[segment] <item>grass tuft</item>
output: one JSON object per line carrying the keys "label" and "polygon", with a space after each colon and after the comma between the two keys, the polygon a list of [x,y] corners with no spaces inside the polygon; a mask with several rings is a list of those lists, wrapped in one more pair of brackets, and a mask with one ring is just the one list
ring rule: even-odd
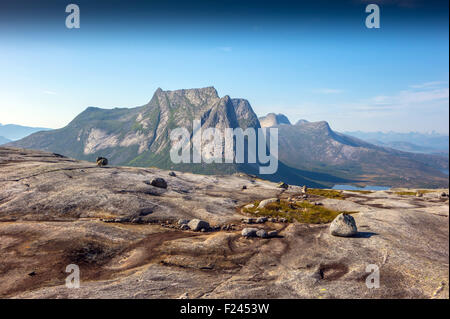
{"label": "grass tuft", "polygon": [[307,194],[325,197],[327,198],[343,200],[345,197],[342,193],[342,191],[332,190],[323,189],[319,189],[309,188],[311,189],[307,189]]}
{"label": "grass tuft", "polygon": [[298,201],[292,203],[282,200],[278,203],[272,203],[267,205],[263,208],[258,209],[259,201],[254,201],[254,207],[250,208],[244,208],[243,211],[256,217],[261,217],[261,216],[277,218],[286,218],[289,222],[293,222],[295,220],[301,223],[318,224],[328,223],[341,213],[351,214],[356,212],[337,211],[317,205],[312,204],[306,201]]}

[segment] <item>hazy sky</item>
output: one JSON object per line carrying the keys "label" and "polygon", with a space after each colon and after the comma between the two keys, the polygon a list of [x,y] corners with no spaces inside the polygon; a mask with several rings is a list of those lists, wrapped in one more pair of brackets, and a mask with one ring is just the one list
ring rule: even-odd
{"label": "hazy sky", "polygon": [[[0,122],[55,128],[63,127],[89,105],[107,108],[140,106],[148,102],[157,88],[173,89],[215,86],[221,96],[247,98],[259,117],[269,112],[284,113],[294,122],[302,118],[312,121],[327,120],[334,129],[344,131],[354,130],[373,131],[435,131],[445,133],[449,131],[449,66],[448,1],[442,1],[333,1],[314,1],[298,3],[280,0],[273,3],[233,1],[162,2],[118,1],[25,1],[19,0],[0,4]],[[365,28],[365,5],[376,2],[381,7],[381,29]],[[81,29],[65,28],[65,6],[70,3],[79,4],[81,12]]]}

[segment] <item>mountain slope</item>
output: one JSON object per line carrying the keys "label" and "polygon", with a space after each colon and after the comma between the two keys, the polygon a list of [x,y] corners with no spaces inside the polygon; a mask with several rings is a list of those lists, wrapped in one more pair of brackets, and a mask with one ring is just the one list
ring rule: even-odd
{"label": "mountain slope", "polygon": [[[207,174],[230,174],[241,172],[259,175],[259,165],[246,162],[241,164],[195,163],[186,163],[174,164],[170,158],[170,150],[171,146],[170,133],[174,128],[183,127],[189,131],[192,139],[192,127],[194,119],[201,119],[203,129],[213,127],[221,129],[228,128],[260,128],[260,122],[246,99],[233,99],[228,96],[220,97],[212,86],[207,88],[170,91],[157,90],[148,104],[133,108],[104,109],[89,107],[65,127],[57,130],[36,133],[9,145],[19,147],[54,152],[82,160],[95,161],[97,156],[106,156],[112,165],[139,166],[143,167],[154,166],[161,168]],[[272,175],[264,175],[263,178],[275,181],[283,180],[288,183],[317,187],[330,186],[334,183],[343,183],[349,180],[326,174],[316,174],[295,169],[279,163],[277,172]]]}
{"label": "mountain slope", "polygon": [[12,141],[2,136],[0,136],[0,145],[5,144],[10,142]]}
{"label": "mountain slope", "polygon": [[360,181],[359,184],[364,184],[396,186],[438,187],[448,185],[448,177],[442,171],[448,168],[448,160],[444,157],[422,154],[404,152],[385,147],[377,146],[347,135],[335,132],[330,127],[327,122],[309,122],[303,121],[295,125],[288,125],[284,124],[275,126],[279,129],[279,148],[280,160],[292,167],[309,171],[314,171],[327,173],[342,177]]}

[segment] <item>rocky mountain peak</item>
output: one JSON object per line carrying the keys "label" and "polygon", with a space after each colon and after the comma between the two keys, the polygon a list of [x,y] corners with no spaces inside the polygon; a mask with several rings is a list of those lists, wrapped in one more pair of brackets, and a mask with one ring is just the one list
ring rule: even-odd
{"label": "rocky mountain peak", "polygon": [[259,118],[260,123],[262,128],[263,127],[268,127],[275,126],[283,124],[286,124],[291,125],[291,123],[287,117],[285,115],[281,114],[270,113],[265,116]]}

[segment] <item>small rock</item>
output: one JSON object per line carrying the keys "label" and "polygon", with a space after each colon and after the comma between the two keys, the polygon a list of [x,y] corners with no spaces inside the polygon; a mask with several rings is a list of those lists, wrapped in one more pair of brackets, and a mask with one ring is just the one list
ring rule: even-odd
{"label": "small rock", "polygon": [[277,237],[278,236],[278,232],[275,230],[271,231],[270,231],[267,233],[268,237],[273,238],[273,237]]}
{"label": "small rock", "polygon": [[277,219],[275,218],[271,218],[269,219],[271,223],[272,221],[273,223],[277,222]]}
{"label": "small rock", "polygon": [[35,276],[36,274],[36,272],[34,271],[31,272],[27,275],[31,276]]}
{"label": "small rock", "polygon": [[243,187],[242,185],[242,190],[248,189],[246,188],[248,187],[244,185]]}
{"label": "small rock", "polygon": [[277,198],[269,198],[271,199],[266,199],[261,201],[258,206],[258,208],[263,208],[267,205],[271,203],[279,202],[279,199]]}
{"label": "small rock", "polygon": [[249,237],[255,237],[258,230],[257,228],[244,228],[241,233],[242,235],[243,236],[248,238]]}
{"label": "small rock", "polygon": [[102,157],[97,157],[96,161],[97,165],[97,166],[102,167],[108,165],[108,160],[106,158]]}
{"label": "small rock", "polygon": [[249,209],[250,209],[254,207],[254,204],[248,204],[244,206],[244,208]]}
{"label": "small rock", "polygon": [[190,220],[188,219],[179,219],[177,222],[178,225],[181,225],[188,224]]}
{"label": "small rock", "polygon": [[256,223],[256,219],[254,218],[246,218],[242,220],[242,222],[248,224],[252,224]]}
{"label": "small rock", "polygon": [[268,236],[267,232],[263,229],[259,229],[256,233],[256,236],[262,238],[268,238]]}
{"label": "small rock", "polygon": [[330,233],[335,236],[345,237],[349,237],[355,235],[357,232],[357,228],[356,223],[354,219],[351,215],[347,214],[340,214],[333,220],[330,226]]}
{"label": "small rock", "polygon": [[267,217],[260,217],[256,219],[256,223],[265,223],[267,221]]}
{"label": "small rock", "polygon": [[314,205],[317,206],[322,206],[323,204],[319,202],[314,202]]}
{"label": "small rock", "polygon": [[171,171],[171,173],[170,171],[168,175],[174,177],[176,177],[177,176],[175,172]]}
{"label": "small rock", "polygon": [[278,189],[279,188],[288,189],[289,187],[289,185],[283,182],[281,182],[277,184]]}
{"label": "small rock", "polygon": [[444,192],[443,191],[440,195],[440,198],[448,198],[449,196],[450,195]]}
{"label": "small rock", "polygon": [[285,218],[280,218],[279,221],[283,223],[287,223],[289,221]]}
{"label": "small rock", "polygon": [[303,193],[307,193],[307,186],[305,185],[303,186],[302,187],[302,191]]}
{"label": "small rock", "polygon": [[180,227],[181,230],[189,230],[190,229],[188,225],[186,224],[182,224]]}
{"label": "small rock", "polygon": [[162,178],[154,178],[151,182],[150,184],[153,186],[160,188],[167,188],[167,182]]}
{"label": "small rock", "polygon": [[201,228],[201,230],[199,231],[203,232],[207,232],[207,229],[205,228]]}
{"label": "small rock", "polygon": [[192,219],[188,224],[189,228],[194,231],[199,231],[203,228],[205,229],[209,229],[210,227],[209,223],[205,221],[197,219]]}
{"label": "small rock", "polygon": [[187,292],[183,294],[177,299],[188,299],[189,298],[189,294]]}
{"label": "small rock", "polygon": [[418,197],[422,197],[424,195],[420,192],[416,192],[416,195],[414,196]]}

